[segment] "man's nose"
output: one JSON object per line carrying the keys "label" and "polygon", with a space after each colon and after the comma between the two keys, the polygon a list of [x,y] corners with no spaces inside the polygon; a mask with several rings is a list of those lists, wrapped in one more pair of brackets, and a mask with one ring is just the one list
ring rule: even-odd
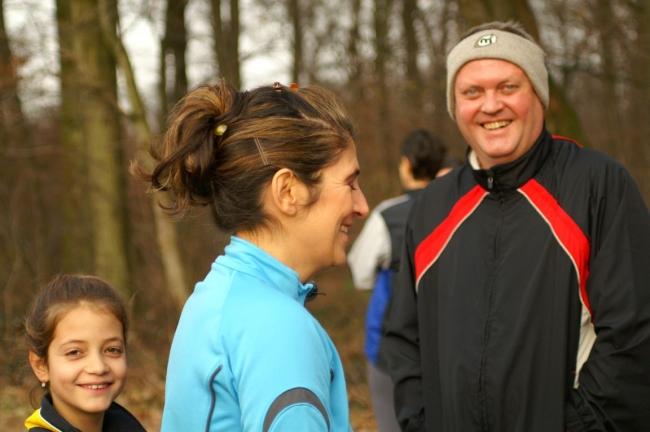
{"label": "man's nose", "polygon": [[487,91],[485,94],[482,106],[481,107],[482,111],[486,113],[491,114],[495,113],[499,111],[503,108],[503,103],[499,95],[496,91]]}

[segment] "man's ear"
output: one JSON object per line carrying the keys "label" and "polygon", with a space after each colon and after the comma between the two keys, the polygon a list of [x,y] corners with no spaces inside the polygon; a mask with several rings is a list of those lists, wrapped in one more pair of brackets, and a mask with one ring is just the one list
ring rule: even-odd
{"label": "man's ear", "polygon": [[46,359],[42,358],[32,351],[29,351],[28,356],[29,363],[33,371],[37,378],[41,383],[45,383],[49,382],[49,371]]}
{"label": "man's ear", "polygon": [[306,185],[298,179],[294,172],[287,168],[282,168],[275,173],[271,181],[270,190],[271,199],[275,207],[282,213],[288,216],[292,216],[296,214],[300,208],[308,201],[309,195],[309,191]]}

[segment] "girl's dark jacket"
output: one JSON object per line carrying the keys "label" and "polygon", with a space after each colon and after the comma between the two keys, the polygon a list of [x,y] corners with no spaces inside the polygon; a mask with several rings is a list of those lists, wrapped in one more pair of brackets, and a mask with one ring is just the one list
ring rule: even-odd
{"label": "girl's dark jacket", "polygon": [[[79,430],[66,421],[55,409],[52,403],[51,396],[48,394],[43,397],[40,408],[35,411],[26,419],[25,424],[26,429],[31,432],[79,432]],[[119,404],[113,402],[104,415],[103,432],[144,432],[145,430],[135,417]]]}
{"label": "girl's dark jacket", "polygon": [[431,183],[413,204],[406,230],[402,266],[386,323],[387,333],[380,351],[396,384],[397,417],[405,431],[563,432],[568,431],[650,431],[650,216],[636,185],[622,166],[605,156],[543,131],[531,150],[516,161],[486,170],[474,169],[468,164]]}

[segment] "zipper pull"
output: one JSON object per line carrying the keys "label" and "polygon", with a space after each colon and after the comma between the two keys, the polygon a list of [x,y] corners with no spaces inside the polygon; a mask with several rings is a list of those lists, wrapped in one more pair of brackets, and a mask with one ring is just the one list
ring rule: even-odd
{"label": "zipper pull", "polygon": [[489,190],[492,190],[493,188],[494,183],[494,179],[492,175],[489,175],[487,179],[487,186]]}

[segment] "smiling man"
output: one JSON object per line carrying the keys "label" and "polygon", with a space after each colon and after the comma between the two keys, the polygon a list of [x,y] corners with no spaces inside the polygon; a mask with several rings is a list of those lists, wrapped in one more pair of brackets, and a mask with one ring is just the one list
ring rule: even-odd
{"label": "smiling man", "polygon": [[413,204],[406,229],[401,269],[388,314],[382,352],[394,382],[396,413],[403,431],[496,431],[501,432],[628,431],[650,431],[650,215],[633,180],[622,166],[602,154],[581,147],[571,140],[550,134],[545,128],[544,113],[549,103],[548,77],[543,50],[517,23],[492,22],[469,30],[447,56],[448,110],[469,146],[467,164],[428,186]]}

